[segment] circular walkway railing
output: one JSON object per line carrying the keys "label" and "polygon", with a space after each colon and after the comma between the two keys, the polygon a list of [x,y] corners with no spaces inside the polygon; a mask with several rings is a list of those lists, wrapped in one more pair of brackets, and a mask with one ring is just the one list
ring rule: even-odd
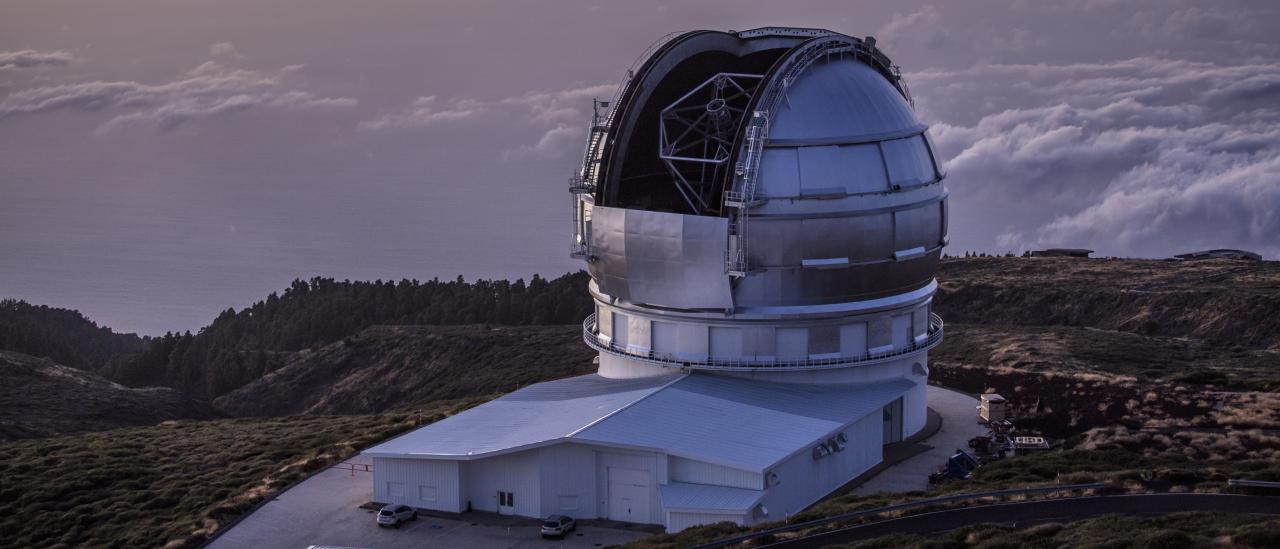
{"label": "circular walkway railing", "polygon": [[860,356],[816,359],[776,360],[699,358],[689,358],[654,352],[639,353],[622,348],[599,339],[596,314],[589,315],[583,322],[583,339],[591,347],[601,352],[666,367],[696,370],[766,370],[770,371],[830,369],[883,362],[933,348],[943,340],[944,324],[940,317],[931,312],[929,320],[928,337],[922,341],[913,343],[905,347],[878,353],[865,353]]}

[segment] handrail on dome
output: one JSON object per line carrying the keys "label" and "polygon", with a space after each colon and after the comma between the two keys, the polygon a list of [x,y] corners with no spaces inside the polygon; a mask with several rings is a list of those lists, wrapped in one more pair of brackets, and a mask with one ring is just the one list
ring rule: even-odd
{"label": "handrail on dome", "polygon": [[597,315],[593,313],[583,321],[583,339],[589,346],[598,351],[665,367],[693,370],[726,371],[785,371],[830,369],[871,364],[931,349],[943,341],[944,323],[938,315],[930,313],[927,338],[922,341],[914,342],[903,348],[877,353],[864,353],[860,356],[817,359],[810,358],[793,360],[758,360],[709,358],[695,359],[679,357],[671,354],[648,352],[640,353],[617,347],[612,341],[606,342],[599,338],[597,323]]}

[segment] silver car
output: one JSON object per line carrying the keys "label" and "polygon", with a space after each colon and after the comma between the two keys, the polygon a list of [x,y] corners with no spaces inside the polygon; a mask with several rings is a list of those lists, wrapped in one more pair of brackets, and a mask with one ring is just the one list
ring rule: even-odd
{"label": "silver car", "polygon": [[563,538],[567,533],[576,529],[576,522],[574,518],[563,515],[552,515],[545,519],[541,529],[541,533],[543,537],[558,537]]}
{"label": "silver car", "polygon": [[403,521],[416,520],[417,516],[416,510],[410,506],[396,504],[383,507],[377,514],[376,521],[379,527],[393,526],[398,528]]}

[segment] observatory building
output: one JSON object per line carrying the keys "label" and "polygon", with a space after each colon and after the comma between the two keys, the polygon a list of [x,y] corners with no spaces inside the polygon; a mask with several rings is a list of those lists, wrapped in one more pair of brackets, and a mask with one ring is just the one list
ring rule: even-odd
{"label": "observatory building", "polygon": [[942,340],[942,321],[930,311],[938,259],[947,240],[947,197],[941,169],[900,74],[871,38],[860,39],[818,29],[763,28],[740,32],[693,31],[661,39],[632,67],[612,103],[597,102],[583,162],[570,184],[573,201],[573,255],[586,261],[596,312],[583,323],[584,342],[599,351],[599,372],[531,386],[374,447],[374,500],[450,512],[478,510],[535,517],[557,514],[665,525],[669,532],[720,520],[745,524],[781,520],[800,511],[882,462],[883,447],[920,431],[926,422],[927,351]]}

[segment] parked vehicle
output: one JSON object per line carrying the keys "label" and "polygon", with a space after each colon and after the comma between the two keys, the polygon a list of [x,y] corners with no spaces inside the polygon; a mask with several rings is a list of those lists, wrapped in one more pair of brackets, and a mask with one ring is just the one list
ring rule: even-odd
{"label": "parked vehicle", "polygon": [[929,476],[928,480],[930,484],[940,484],[952,480],[960,480],[969,479],[974,471],[981,466],[981,462],[973,455],[963,449],[956,449],[955,453],[951,456],[943,467]]}
{"label": "parked vehicle", "polygon": [[550,515],[544,522],[541,528],[541,533],[543,537],[558,537],[563,538],[567,533],[576,529],[576,519],[563,515]]}
{"label": "parked vehicle", "polygon": [[389,505],[382,508],[378,513],[376,517],[376,521],[379,527],[393,526],[399,528],[401,523],[411,520],[416,520],[417,516],[417,512],[414,508],[404,505]]}

